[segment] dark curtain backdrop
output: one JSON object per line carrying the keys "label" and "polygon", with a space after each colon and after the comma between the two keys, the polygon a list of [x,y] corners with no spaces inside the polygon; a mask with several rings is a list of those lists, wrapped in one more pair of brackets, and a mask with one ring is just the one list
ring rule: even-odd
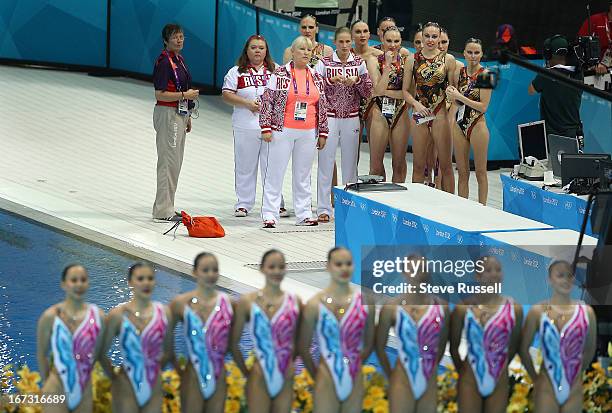
{"label": "dark curtain backdrop", "polygon": [[[586,1],[582,0],[389,0],[382,0],[383,5],[379,9],[379,17],[386,15],[411,16],[411,22],[408,26],[414,27],[419,22],[435,21],[447,28],[451,36],[451,50],[458,51],[462,50],[464,41],[470,37],[482,38],[486,50],[494,44],[496,28],[501,24],[508,23],[514,25],[519,44],[534,46],[541,51],[544,39],[555,34],[565,35],[571,40],[575,39],[578,29],[586,18]],[[590,2],[593,14],[608,10],[608,0],[595,0]],[[408,27],[409,34],[403,37],[407,40],[412,40],[413,29]]]}

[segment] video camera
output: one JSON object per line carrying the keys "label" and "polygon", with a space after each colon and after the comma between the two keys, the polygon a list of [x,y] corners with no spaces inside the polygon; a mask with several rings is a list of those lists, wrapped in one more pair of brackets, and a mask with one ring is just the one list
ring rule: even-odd
{"label": "video camera", "polygon": [[495,67],[488,67],[487,70],[479,74],[475,82],[474,87],[484,89],[495,89],[498,83],[500,76],[500,71],[498,67],[494,66]]}
{"label": "video camera", "polygon": [[575,66],[580,67],[584,70],[583,71],[598,64],[600,59],[600,41],[598,37],[594,36],[582,36],[577,39],[572,48],[574,53],[572,57],[576,58],[578,63],[580,63]]}

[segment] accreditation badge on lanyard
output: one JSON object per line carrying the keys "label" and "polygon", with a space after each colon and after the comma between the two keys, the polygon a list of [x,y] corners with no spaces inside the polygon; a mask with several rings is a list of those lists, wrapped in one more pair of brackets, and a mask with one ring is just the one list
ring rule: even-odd
{"label": "accreditation badge on lanyard", "polygon": [[382,100],[382,106],[381,110],[382,114],[385,118],[392,118],[395,114],[395,99],[390,97],[384,96]]}
{"label": "accreditation badge on lanyard", "polygon": [[[177,91],[183,92],[181,87],[179,78],[177,70],[178,66],[174,62],[168,53],[165,51],[162,53],[167,56],[174,74],[176,83]],[[189,116],[188,99],[179,99],[177,106],[177,114],[184,116]],[[187,74],[187,69],[181,60],[177,56],[177,58],[183,67]]]}
{"label": "accreditation badge on lanyard", "polygon": [[[251,80],[252,85],[255,87],[255,91],[256,95],[255,101],[260,104],[261,102],[261,98],[258,92],[258,88],[257,79],[258,72],[254,67],[250,66],[249,69],[249,73]],[[263,85],[264,89],[267,84],[267,69],[265,65],[261,67],[263,67]]]}
{"label": "accreditation badge on lanyard", "polygon": [[[294,63],[292,61],[291,66],[291,73],[294,92],[297,100],[295,104],[294,113],[294,120],[299,121],[306,121],[308,104],[307,102],[301,101],[299,100],[298,89],[294,67]],[[310,75],[310,71],[307,67],[306,72],[306,96],[309,96],[310,88],[310,83],[309,79]]]}

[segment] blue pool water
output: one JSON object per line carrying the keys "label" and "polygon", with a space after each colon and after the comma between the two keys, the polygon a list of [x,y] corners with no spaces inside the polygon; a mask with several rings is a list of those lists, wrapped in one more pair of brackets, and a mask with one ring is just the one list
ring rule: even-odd
{"label": "blue pool water", "polygon": [[[130,299],[126,278],[127,268],[139,259],[132,256],[115,251],[8,213],[0,212],[0,368],[7,364],[26,365],[38,370],[36,359],[36,327],[39,316],[47,307],[64,299],[64,293],[60,286],[61,272],[66,265],[76,262],[85,264],[90,276],[90,287],[87,300],[96,304],[106,312],[115,306]],[[153,295],[154,299],[167,304],[176,295],[194,288],[195,282],[184,275],[161,268],[156,268],[157,285]],[[184,344],[177,334],[176,350],[183,354]],[[116,346],[112,351],[112,359],[118,362],[119,356]],[[243,342],[248,347],[249,339]]]}
{"label": "blue pool water", "polygon": [[[89,270],[90,282],[87,301],[95,303],[106,312],[115,306],[130,299],[126,278],[127,270],[138,258],[105,247],[0,210],[0,369],[7,364],[19,365],[26,364],[33,369],[38,369],[36,358],[36,327],[39,316],[49,306],[62,300],[65,294],[60,287],[60,279],[63,268],[70,263],[81,263]],[[196,283],[188,276],[159,267],[155,270],[157,284],[152,299],[165,303],[170,302],[173,297],[194,288]],[[250,336],[244,331],[241,343],[244,355],[252,348]],[[176,334],[175,348],[178,354],[184,354],[185,347],[180,334]],[[117,345],[111,351],[111,357],[115,363],[121,362]],[[378,365],[373,354],[367,362]],[[389,351],[391,359],[395,359],[395,351]],[[228,290],[229,295],[237,296]]]}

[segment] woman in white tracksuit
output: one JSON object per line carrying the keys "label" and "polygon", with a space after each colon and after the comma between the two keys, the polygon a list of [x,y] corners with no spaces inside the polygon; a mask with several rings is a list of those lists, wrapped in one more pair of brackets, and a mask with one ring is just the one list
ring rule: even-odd
{"label": "woman in white tracksuit", "polygon": [[351,52],[352,40],[351,30],[346,27],[340,27],[335,34],[335,44],[337,48],[332,56],[321,59],[315,69],[325,80],[325,90],[328,107],[329,134],[325,147],[319,151],[318,161],[317,196],[318,205],[317,212],[319,222],[329,222],[333,215],[330,197],[334,165],[338,144],[341,149],[341,162],[342,184],[353,183],[357,181],[357,164],[359,145],[359,111],[360,99],[369,99],[372,89],[372,83],[367,70],[366,64],[362,59]]}
{"label": "woman in white tracksuit", "polygon": [[325,95],[323,78],[308,65],[313,49],[312,41],[304,36],[300,36],[294,40],[291,48],[293,59],[285,65],[278,68],[271,77],[262,96],[260,119],[261,135],[263,140],[269,143],[268,166],[264,179],[262,217],[265,228],[274,228],[278,222],[283,178],[290,158],[292,159],[292,180],[294,208],[296,217],[296,225],[313,226],[318,224],[317,220],[312,219],[311,202],[311,178],[312,166],[316,150],[324,148],[328,132],[327,113],[327,103]]}
{"label": "woman in white tracksuit", "polygon": [[[234,110],[232,119],[234,139],[235,173],[235,188],[237,199],[235,210],[235,217],[245,217],[252,209],[255,203],[258,165],[259,163],[262,178],[267,168],[266,162],[267,144],[263,143],[259,124],[259,115],[262,95],[269,79],[276,67],[269,52],[267,43],[263,36],[253,35],[246,42],[236,65],[229,70],[224,79],[222,94],[224,101],[234,106]],[[282,204],[279,212],[279,216],[288,216],[287,212]]]}

